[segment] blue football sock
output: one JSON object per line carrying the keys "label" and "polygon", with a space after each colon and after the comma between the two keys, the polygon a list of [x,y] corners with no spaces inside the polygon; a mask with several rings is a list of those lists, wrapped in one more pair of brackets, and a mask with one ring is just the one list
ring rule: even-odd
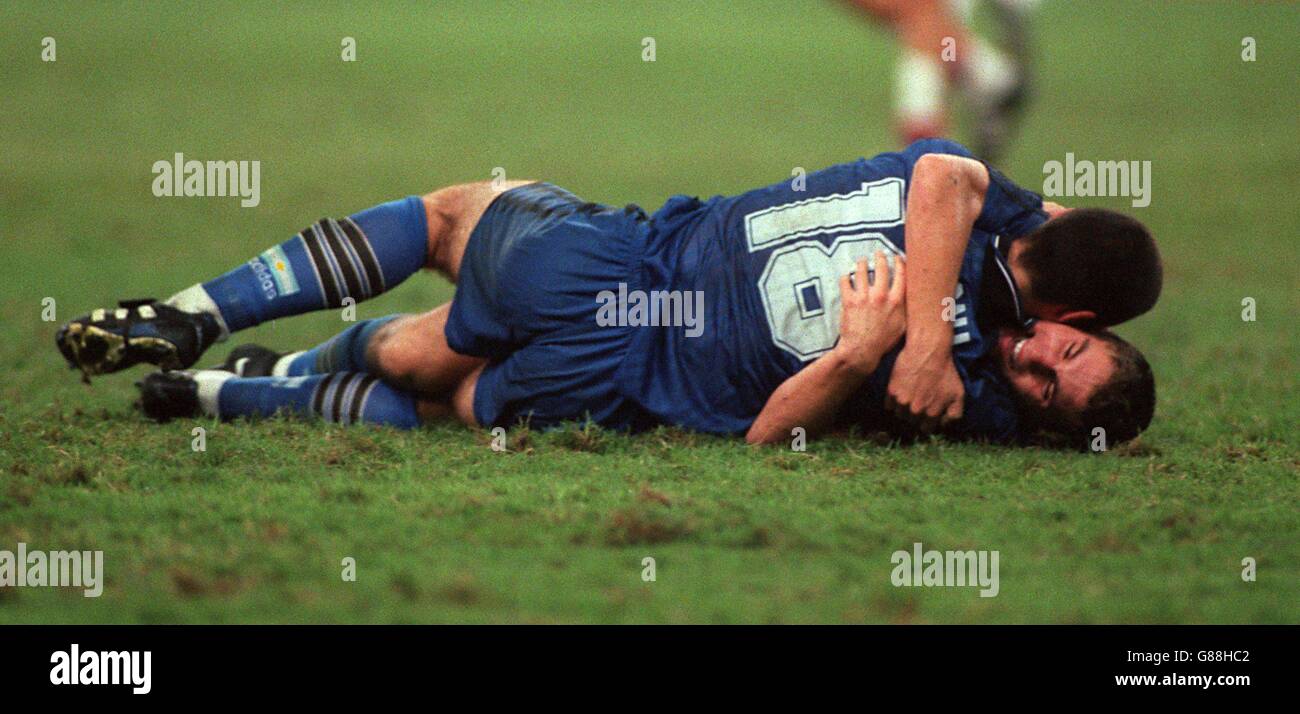
{"label": "blue football sock", "polygon": [[420,424],[414,395],[390,387],[373,375],[357,372],[345,372],[297,377],[268,377],[240,378],[226,372],[201,371],[194,374],[199,386],[199,402],[205,414],[224,419],[246,416],[268,417],[282,411],[304,416],[317,417],[329,422],[348,424],[364,423],[388,425],[404,429],[416,428]]}
{"label": "blue football sock", "polygon": [[290,376],[299,376],[311,374],[321,374],[340,371],[371,371],[365,360],[366,348],[374,334],[382,327],[401,315],[394,314],[385,317],[362,321],[348,328],[324,343],[306,351],[286,356],[287,364],[283,369],[278,364],[275,373]]}
{"label": "blue football sock", "polygon": [[271,248],[246,263],[218,277],[174,295],[167,301],[180,309],[195,312],[210,312],[219,318],[225,335],[266,321],[316,310],[342,307],[347,297],[357,303],[387,291],[420,269],[427,262],[427,222],[423,203],[417,195],[379,205],[343,219],[321,219],[293,238]]}

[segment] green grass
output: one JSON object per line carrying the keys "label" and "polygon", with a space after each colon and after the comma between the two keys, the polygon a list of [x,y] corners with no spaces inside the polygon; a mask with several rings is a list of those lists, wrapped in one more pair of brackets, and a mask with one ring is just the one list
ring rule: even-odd
{"label": "green grass", "polygon": [[[893,146],[888,117],[893,44],[836,3],[445,3],[383,7],[127,4],[1,7],[0,358],[0,548],[104,549],[107,586],[98,600],[60,589],[0,588],[0,622],[1296,622],[1299,578],[1297,311],[1300,158],[1295,127],[1298,7],[1280,4],[1047,2],[1037,17],[1040,72],[1036,105],[1005,171],[1034,188],[1045,160],[1079,157],[1153,161],[1153,202],[1138,214],[1157,232],[1167,263],[1162,304],[1120,332],[1147,352],[1160,381],[1157,420],[1138,446],[1095,456],[936,443],[903,449],[847,439],[816,442],[803,454],[667,430],[633,438],[577,428],[547,435],[512,433],[510,453],[492,452],[487,434],[450,426],[409,433],[294,422],[209,424],[207,452],[190,451],[192,422],[153,426],[131,411],[133,373],[81,385],[56,356],[40,300],[55,298],[60,321],[122,297],[166,293],[226,269],[316,219],[505,169],[508,177],[550,179],[592,200],[657,207],[670,193],[729,193]],[[242,210],[233,199],[165,199],[150,195],[151,164],[178,151],[194,158],[262,161],[262,205]],[[890,554],[921,540],[928,548],[999,550],[1001,594],[981,600],[972,589],[892,588]],[[287,350],[315,343],[341,328],[337,315],[319,314],[262,325],[245,337]],[[425,309],[450,297],[450,285],[423,276],[360,308],[362,317]],[[340,37],[357,38],[358,62],[339,62]],[[56,37],[58,62],[40,62],[41,37]],[[1258,39],[1258,61],[1241,62],[1241,37]],[[641,62],[641,37],[656,38],[657,62]],[[357,582],[341,581],[341,558],[357,558]],[[1258,560],[1258,581],[1241,581],[1242,558]],[[657,581],[641,582],[644,556],[657,558]],[[1256,299],[1258,321],[1242,322],[1242,298]],[[1123,198],[1092,202],[1123,209]]]}

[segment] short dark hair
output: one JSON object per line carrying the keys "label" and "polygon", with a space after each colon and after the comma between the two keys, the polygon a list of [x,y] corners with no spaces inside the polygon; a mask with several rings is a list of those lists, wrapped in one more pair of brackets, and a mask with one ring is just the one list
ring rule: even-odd
{"label": "short dark hair", "polygon": [[1037,426],[1040,432],[1029,435],[1029,440],[1045,445],[1088,450],[1096,427],[1103,429],[1105,448],[1133,439],[1148,427],[1153,419],[1156,397],[1154,375],[1145,357],[1131,344],[1109,331],[1101,330],[1092,334],[1112,347],[1112,358],[1115,369],[1110,378],[1096,390],[1080,413],[1070,414],[1022,409],[1022,416],[1028,416],[1026,426]]}
{"label": "short dark hair", "polygon": [[1080,208],[1055,217],[1019,239],[1024,245],[1018,261],[1029,274],[1029,292],[1038,301],[1096,313],[1095,327],[1105,327],[1121,323],[1146,312],[1157,302],[1162,286],[1162,263],[1154,240],[1149,230],[1138,220],[1118,212],[1099,208]]}

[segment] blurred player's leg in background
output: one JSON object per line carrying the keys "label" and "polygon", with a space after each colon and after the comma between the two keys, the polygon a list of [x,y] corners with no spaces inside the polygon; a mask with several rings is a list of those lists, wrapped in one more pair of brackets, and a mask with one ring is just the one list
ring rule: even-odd
{"label": "blurred player's leg in background", "polygon": [[[972,75],[973,83],[965,87],[963,92],[976,121],[974,146],[977,153],[990,162],[1000,161],[1016,131],[1029,99],[1031,75],[1029,13],[1039,0],[985,0],[983,6],[990,8],[990,18],[999,40],[995,45],[974,37],[975,55],[969,69],[974,73],[987,75],[982,78]],[[974,0],[953,0],[957,4],[965,6],[965,25],[970,26]]]}
{"label": "blurred player's leg in background", "polygon": [[[1029,15],[1042,0],[987,0],[986,5],[990,8],[995,30],[999,34],[998,43],[1018,65],[1025,66],[1029,64],[1031,51],[1030,20]],[[969,4],[974,0],[957,0]],[[966,17],[968,24],[970,18],[969,13]]]}
{"label": "blurred player's leg in background", "polygon": [[955,89],[967,103],[976,120],[974,148],[983,159],[996,160],[1003,151],[1024,100],[1028,72],[1022,61],[1027,56],[1024,15],[1031,2],[1024,0],[989,0],[997,5],[996,19],[1011,29],[1005,33],[1020,51],[1009,55],[971,31],[968,24],[973,13],[973,0],[851,0],[852,4],[889,28],[904,45],[896,71],[895,88],[896,127],[903,145],[928,136],[944,136],[950,131],[951,118],[947,103],[948,89]]}

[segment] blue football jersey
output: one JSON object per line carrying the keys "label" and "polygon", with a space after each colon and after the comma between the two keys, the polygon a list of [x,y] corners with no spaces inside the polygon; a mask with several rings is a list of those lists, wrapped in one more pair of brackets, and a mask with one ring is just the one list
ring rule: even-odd
{"label": "blue football jersey", "polygon": [[[904,150],[839,165],[739,195],[706,199],[674,195],[651,217],[641,284],[651,290],[703,296],[703,330],[664,327],[640,330],[619,374],[620,389],[659,419],[709,433],[741,433],[747,430],[778,385],[836,345],[840,314],[839,277],[853,271],[857,260],[882,251],[889,257],[905,255],[904,228],[908,182],[917,159],[930,152],[971,156],[955,142],[931,139],[916,142]],[[981,334],[975,318],[986,260],[1002,260],[993,243],[997,234],[1022,235],[1044,220],[1039,195],[1018,188],[991,169],[990,188],[964,257],[955,294],[953,357],[966,389],[965,415],[954,431],[966,437],[1005,441],[1016,436],[1016,417],[1008,389],[985,358],[994,336]],[[864,423],[885,426],[883,399],[898,348],[889,353],[854,400]]]}

